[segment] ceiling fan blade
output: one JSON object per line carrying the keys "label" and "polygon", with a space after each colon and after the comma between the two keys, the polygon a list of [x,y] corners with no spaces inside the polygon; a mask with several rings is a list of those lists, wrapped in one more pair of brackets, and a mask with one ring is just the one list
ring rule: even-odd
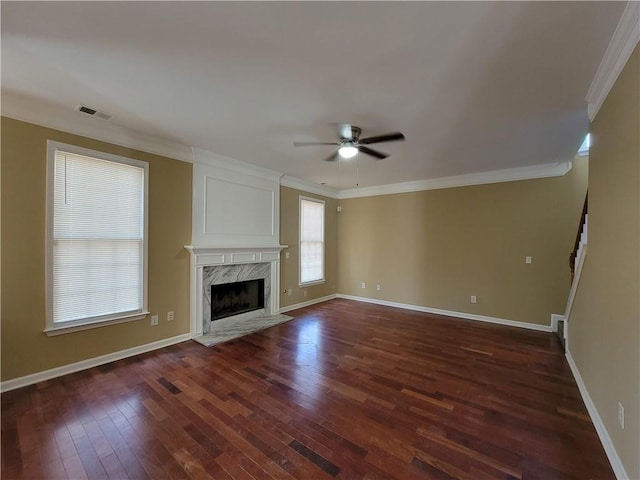
{"label": "ceiling fan blade", "polygon": [[324,159],[324,161],[331,162],[335,161],[337,160],[339,155],[338,152],[339,151],[337,151],[333,153],[333,154],[328,157]]}
{"label": "ceiling fan blade", "polygon": [[365,138],[359,140],[359,144],[371,144],[384,142],[399,141],[406,140],[403,134],[399,132],[393,132],[395,133],[390,133],[382,135]]}
{"label": "ceiling fan blade", "polygon": [[358,145],[357,147],[360,152],[367,154],[381,160],[386,158],[390,155],[376,150],[374,150],[362,145]]}
{"label": "ceiling fan blade", "polygon": [[294,147],[314,146],[329,145],[339,145],[339,143],[337,142],[293,142]]}

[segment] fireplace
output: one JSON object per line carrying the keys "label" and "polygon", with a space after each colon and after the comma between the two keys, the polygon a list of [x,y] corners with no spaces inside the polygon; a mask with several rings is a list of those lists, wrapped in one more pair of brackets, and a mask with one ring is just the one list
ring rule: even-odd
{"label": "fireplace", "polygon": [[[262,318],[277,315],[279,311],[279,264],[280,250],[284,247],[216,248],[186,246],[191,255],[191,334],[194,339],[210,333],[213,328],[217,330],[227,325],[250,318]],[[212,295],[214,286],[261,279],[264,281],[262,290],[263,306],[255,310],[212,319]]]}
{"label": "fireplace", "polygon": [[211,321],[217,320],[231,316],[253,311],[263,309],[265,305],[265,291],[264,289],[265,279],[259,279],[211,285]]}
{"label": "fireplace", "polygon": [[[228,326],[231,331],[236,324],[248,320],[271,317],[279,314],[280,268],[280,251],[287,246],[279,245],[280,173],[221,156],[197,148],[193,149],[192,244],[184,247],[190,252],[190,333],[194,339],[210,334],[212,326],[217,331]],[[211,286],[264,278],[264,308],[212,320]]]}

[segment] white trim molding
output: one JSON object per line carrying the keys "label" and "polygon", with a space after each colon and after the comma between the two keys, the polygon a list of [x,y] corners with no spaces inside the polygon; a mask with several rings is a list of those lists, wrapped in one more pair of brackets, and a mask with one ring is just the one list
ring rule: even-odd
{"label": "white trim molding", "polygon": [[339,190],[290,176],[280,172],[228,157],[206,150],[189,146],[165,139],[134,131],[125,127],[58,106],[41,102],[20,95],[3,92],[2,99],[2,115],[14,119],[109,143],[150,153],[190,163],[198,163],[212,167],[275,182],[279,185],[335,199],[343,199],[466,186],[560,176],[566,174],[571,168],[571,161],[567,161],[469,174],[353,189]]}
{"label": "white trim molding", "polygon": [[193,163],[201,163],[218,169],[222,168],[233,172],[276,182],[279,182],[282,175],[280,172],[238,160],[198,148],[193,148]]}
{"label": "white trim molding", "polygon": [[558,322],[560,321],[564,321],[565,319],[564,315],[556,314],[551,314],[551,324],[550,322],[552,332],[556,332],[558,328]]}
{"label": "white trim molding", "polygon": [[571,170],[573,161],[563,161],[561,162],[491,171],[437,178],[359,188],[338,190],[309,182],[285,175],[281,177],[279,185],[336,199],[345,199],[404,193],[487,184],[563,176]]}
{"label": "white trim molding", "polygon": [[332,294],[330,295],[294,304],[284,307],[280,308],[279,313],[283,313],[313,305],[331,300],[337,298],[338,294]]}
{"label": "white trim molding", "polygon": [[577,366],[574,361],[570,352],[567,349],[566,357],[572,373],[574,377],[588,412],[596,430],[617,479],[622,480],[626,480],[630,479],[626,472],[621,460],[617,453],[612,441],[604,424],[582,378]]}
{"label": "white trim molding", "polygon": [[462,312],[445,310],[423,306],[408,304],[356,296],[341,294],[337,294],[337,298],[346,299],[375,304],[440,315],[478,321],[539,331],[548,332],[552,332],[551,325],[544,325],[498,318]]}
{"label": "white trim molding", "polygon": [[330,187],[316,184],[287,175],[283,175],[280,180],[280,185],[298,190],[323,196],[330,198],[337,199],[340,191]]}
{"label": "white trim molding", "polygon": [[186,145],[134,131],[102,119],[92,117],[74,110],[62,108],[13,93],[2,91],[2,116],[81,136],[178,160],[191,163],[193,155],[191,148]]}
{"label": "white trim molding", "polygon": [[[545,332],[552,332],[552,326],[510,320],[461,312],[451,311],[428,307],[402,303],[342,294],[338,293],[281,308],[280,313],[290,312],[290,311],[338,298],[404,309],[452,317],[510,326]],[[551,318],[556,317],[562,318],[562,316],[553,314]]]}
{"label": "white trim molding", "polygon": [[499,170],[423,180],[353,189],[340,190],[337,195],[337,199],[343,199],[403,193],[458,187],[543,178],[563,176],[572,168],[572,161],[563,161],[565,162],[551,163],[525,167],[521,167]]}
{"label": "white trim molding", "polygon": [[5,381],[0,384],[0,391],[5,392],[62,376],[108,363],[130,357],[162,348],[186,341],[192,339],[189,333],[176,336],[123,350],[73,363],[47,370]]}
{"label": "white trim molding", "polygon": [[615,31],[593,79],[586,96],[588,107],[588,114],[590,121],[594,119],[634,49],[640,40],[640,1],[629,1],[622,14]]}

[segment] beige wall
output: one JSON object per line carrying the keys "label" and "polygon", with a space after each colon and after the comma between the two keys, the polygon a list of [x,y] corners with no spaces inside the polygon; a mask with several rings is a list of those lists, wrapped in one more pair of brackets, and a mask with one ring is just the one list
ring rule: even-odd
{"label": "beige wall", "polygon": [[[286,187],[280,187],[280,244],[289,246],[281,252],[280,269],[281,267],[280,306],[284,307],[337,293],[337,275],[338,267],[337,260],[338,256],[337,231],[338,227],[337,212],[338,200]],[[325,201],[325,280],[323,284],[299,288],[299,198],[301,196],[316,198]],[[288,295],[282,291],[291,288],[292,296]],[[285,258],[288,251],[290,258]]]}
{"label": "beige wall", "polygon": [[[343,200],[339,221],[339,293],[530,323],[549,325],[551,313],[563,313],[570,285],[568,256],[573,246],[586,189],[588,172],[586,160],[577,160],[568,175],[560,177]],[[477,295],[478,304],[470,304],[470,295]],[[533,256],[533,264],[525,264],[525,256]],[[376,291],[376,284],[381,284],[381,291]]]}
{"label": "beige wall", "polygon": [[[3,381],[189,332],[189,271],[188,254],[182,247],[190,243],[191,227],[191,194],[192,168],[190,164],[2,117],[1,169],[2,193],[2,269],[1,377]],[[160,316],[160,324],[151,328],[149,317],[142,320],[50,337],[42,333],[45,326],[45,261],[46,143],[48,139],[142,160],[149,162],[149,309]],[[169,324],[166,320],[166,312],[175,311],[175,320]]]}
{"label": "beige wall", "polygon": [[[588,250],[569,323],[569,349],[592,399],[630,478],[640,478],[640,201],[640,52],[637,46],[629,61],[591,125],[592,145],[590,155]],[[620,428],[617,421],[618,401],[625,407],[625,430]]]}

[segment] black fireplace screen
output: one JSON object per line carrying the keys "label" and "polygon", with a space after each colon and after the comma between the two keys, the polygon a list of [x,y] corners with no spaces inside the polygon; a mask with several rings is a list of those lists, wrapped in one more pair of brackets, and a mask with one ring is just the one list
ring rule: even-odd
{"label": "black fireplace screen", "polygon": [[264,308],[264,279],[252,280],[214,285],[211,286],[211,320],[215,320],[220,319],[234,315]]}

